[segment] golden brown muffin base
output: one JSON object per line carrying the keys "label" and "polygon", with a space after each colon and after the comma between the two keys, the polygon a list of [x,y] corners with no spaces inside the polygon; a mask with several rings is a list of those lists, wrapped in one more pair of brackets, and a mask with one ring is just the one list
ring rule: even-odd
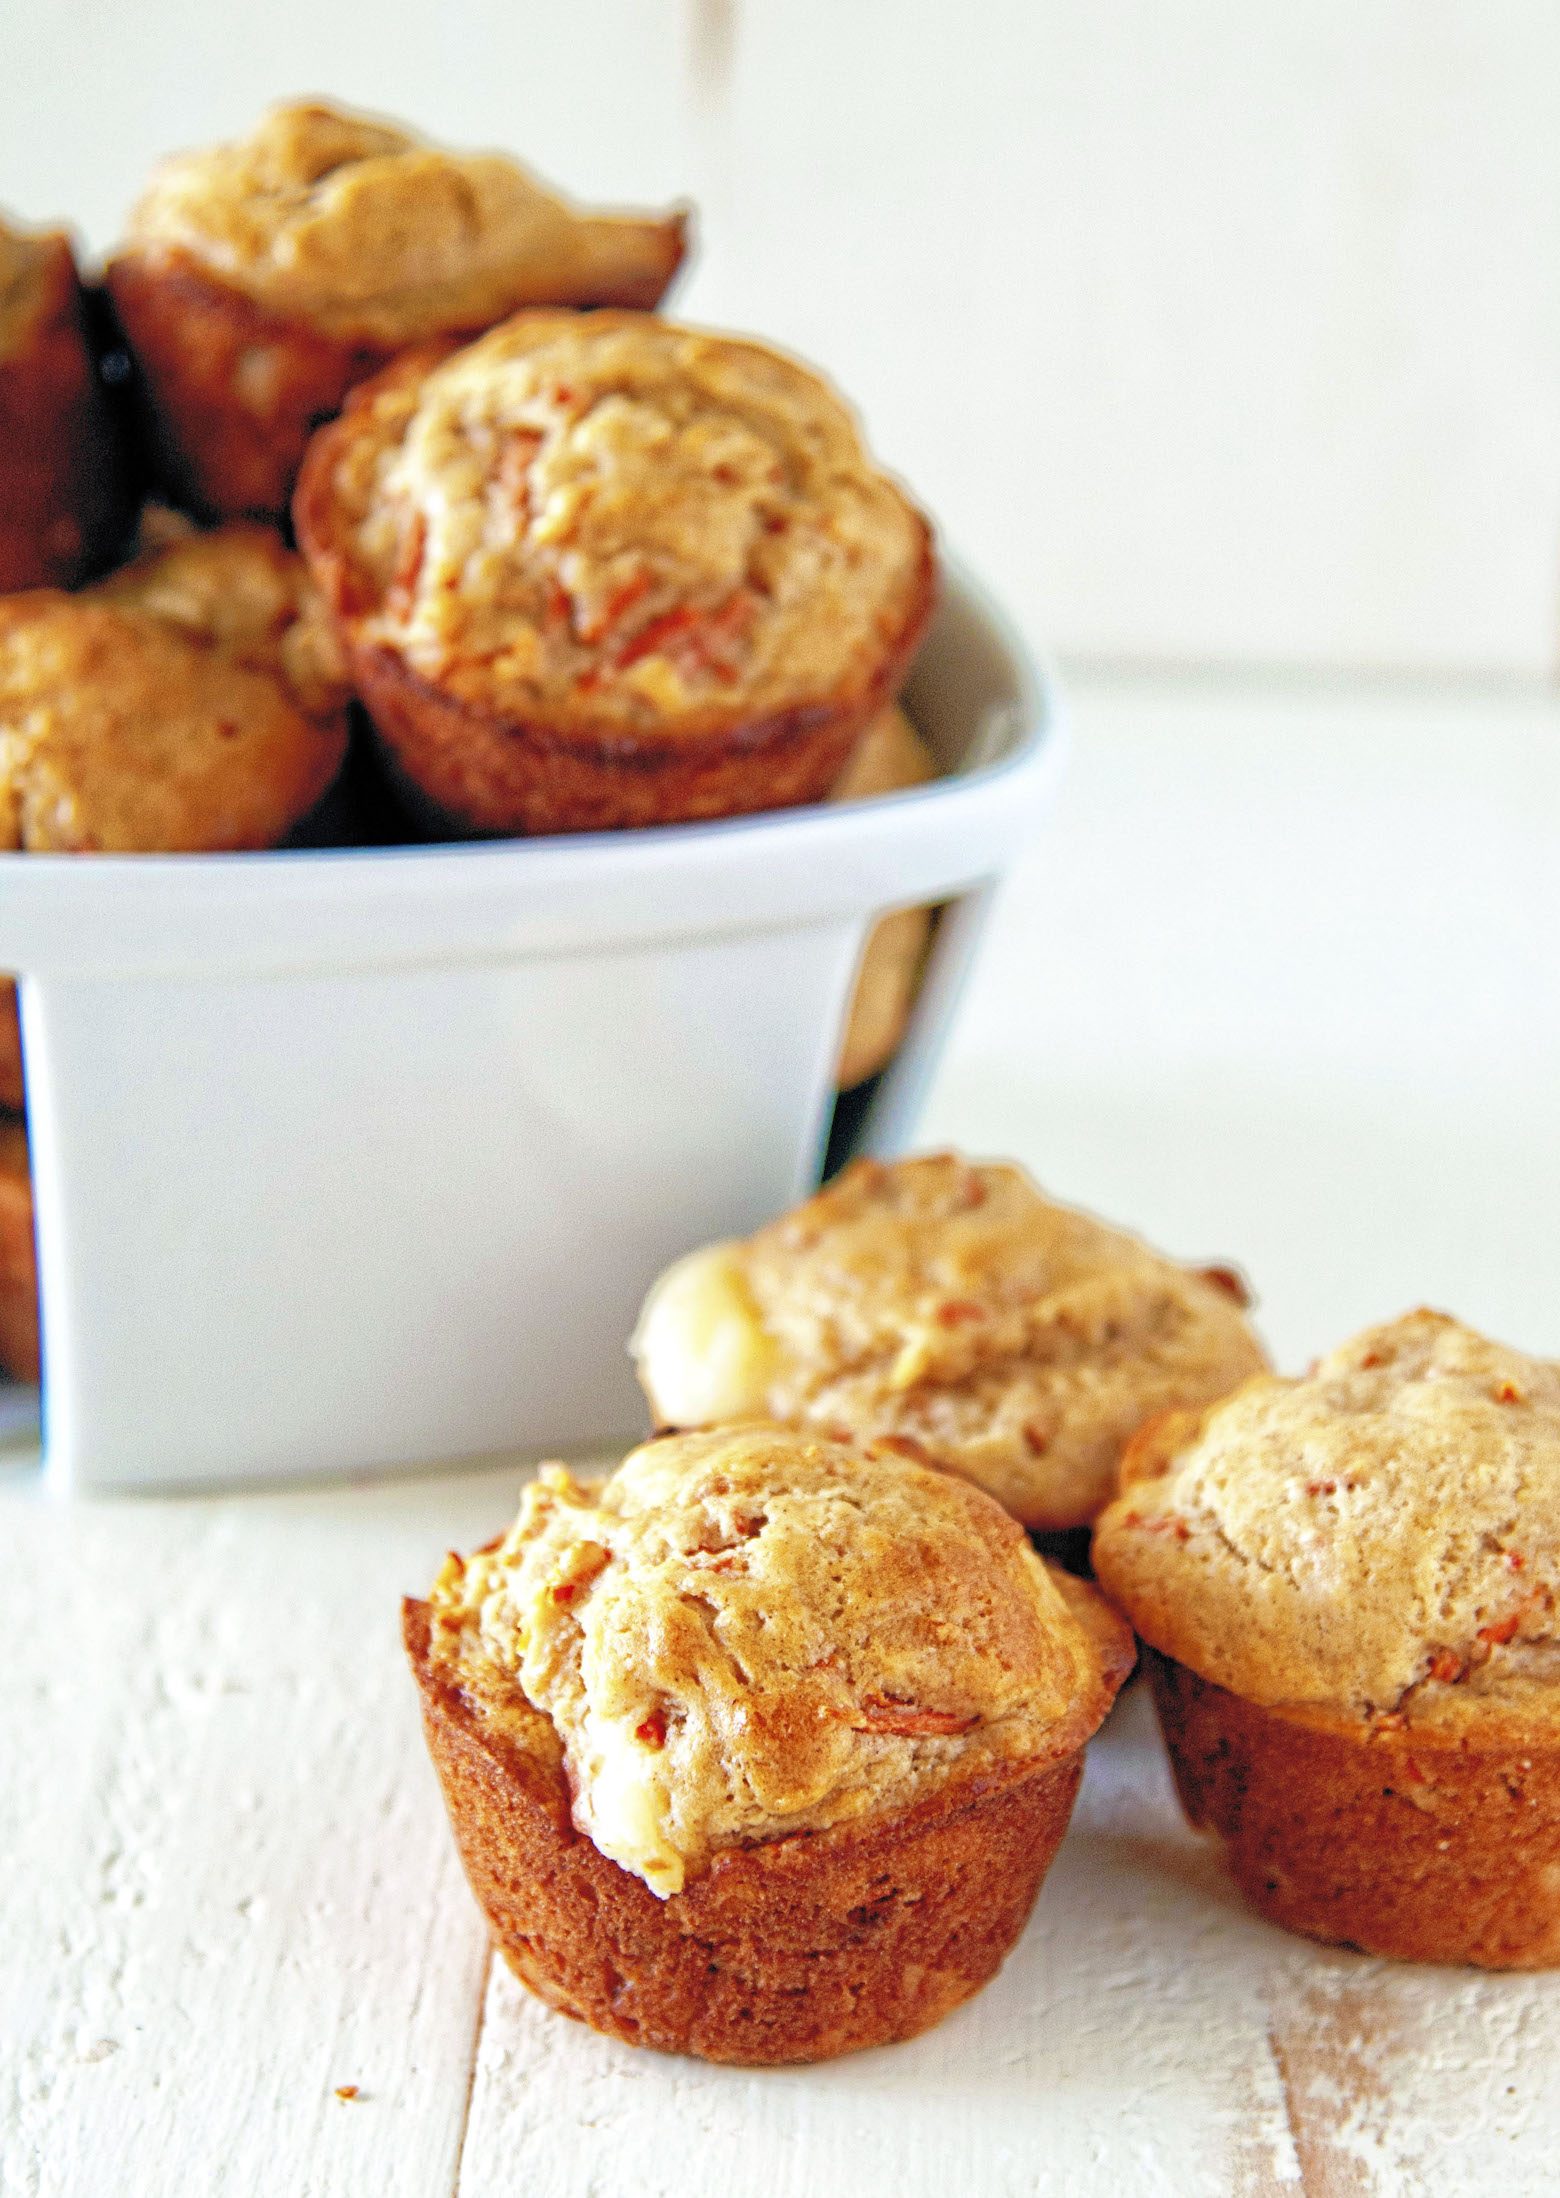
{"label": "golden brown muffin base", "polygon": [[0,977],[0,1112],[9,1111],[20,1113],[24,1108],[25,1092],[17,996],[14,981]]}
{"label": "golden brown muffin base", "polygon": [[20,1123],[0,1119],[0,1369],[24,1383],[39,1380],[40,1355],[36,1263],[32,1197],[25,1133]]}
{"label": "golden brown muffin base", "polygon": [[951,1787],[890,1822],[861,1823],[726,1852],[686,1891],[662,1901],[573,1827],[557,1735],[537,1712],[497,1730],[430,1663],[428,1605],[408,1600],[403,1607],[404,1640],[421,1690],[424,1727],[468,1879],[509,1968],[548,2005],[624,2042],[746,2066],[808,2062],[911,2037],[932,2026],[991,1979],[1016,1941],[1067,1826],[1082,1770],[1082,1752]]}
{"label": "golden brown muffin base", "polygon": [[[241,290],[219,280],[186,253],[129,249],[111,261],[104,279],[125,337],[139,367],[161,475],[180,501],[207,519],[251,517],[283,523],[307,443],[316,428],[339,412],[350,390],[386,366],[396,350],[327,334],[262,310]],[[632,282],[593,286],[570,304],[652,310],[671,282],[685,249],[685,221],[667,224],[665,263]],[[482,331],[463,327],[448,332],[464,339]]]}
{"label": "golden brown muffin base", "polygon": [[1539,1746],[1492,1715],[1487,1742],[1406,1722],[1369,1725],[1322,1714],[1266,1709],[1246,1702],[1147,1646],[1144,1658],[1183,1807],[1191,1824],[1224,1837],[1233,1876],[1248,1898],[1268,1919],[1302,1935],[1402,1960],[1532,1970],[1560,1965],[1560,1739]]}
{"label": "golden brown muffin base", "polygon": [[928,558],[924,596],[869,686],[858,693],[780,713],[763,720],[630,743],[617,726],[594,735],[523,718],[503,718],[444,693],[414,673],[391,650],[348,641],[346,651],[353,682],[371,717],[381,751],[403,791],[438,825],[466,836],[497,836],[633,828],[780,809],[821,800],[862,729],[900,680],[929,617],[934,590]]}
{"label": "golden brown muffin base", "polygon": [[22,345],[0,361],[0,595],[46,585],[72,586],[109,554],[120,513],[120,472],[117,446],[86,341],[80,285],[69,245],[62,236],[45,240],[48,257],[32,327]]}

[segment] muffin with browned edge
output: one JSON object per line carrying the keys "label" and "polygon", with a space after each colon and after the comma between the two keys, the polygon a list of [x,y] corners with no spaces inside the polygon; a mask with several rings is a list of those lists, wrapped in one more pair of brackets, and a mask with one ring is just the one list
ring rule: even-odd
{"label": "muffin with browned edge", "polygon": [[471,336],[527,304],[655,306],[683,258],[685,217],[585,214],[554,195],[515,161],[497,154],[455,154],[423,143],[401,128],[316,102],[275,108],[247,139],[164,161],[132,215],[125,243],[108,268],[107,285],[151,403],[166,477],[193,508],[210,517],[282,517],[309,433],[338,410],[347,391],[408,346],[446,335]]}
{"label": "muffin with browned edge", "polygon": [[262,848],[277,844],[330,786],[345,754],[347,695],[333,633],[300,560],[267,528],[232,527],[174,542],[75,596],[44,589],[0,600],[0,847],[45,852],[168,852]]}
{"label": "muffin with browned edge", "polygon": [[657,1423],[685,1426],[766,1416],[844,1439],[884,1442],[981,1485],[1028,1527],[1053,1531],[1086,1525],[1111,1497],[1121,1448],[1146,1419],[1170,1406],[1210,1402],[1266,1363],[1226,1271],[1185,1269],[1115,1228],[1045,1198],[1019,1167],[939,1153],[894,1162],[858,1161],[821,1192],[744,1241],[714,1245],[679,1260],[651,1289],[631,1349]]}
{"label": "muffin with browned edge", "polygon": [[361,390],[311,445],[293,507],[300,543],[339,620],[356,684],[398,772],[448,826],[486,834],[648,825],[778,807],[823,797],[873,716],[892,696],[930,614],[935,584],[928,524],[867,455],[851,413],[806,367],[761,346],[631,313],[522,312],[462,351],[411,353]]}
{"label": "muffin with browned edge", "polygon": [[122,515],[117,447],[87,341],[80,282],[69,240],[62,234],[21,231],[0,220],[0,593],[47,585],[71,586],[110,554]]}
{"label": "muffin with browned edge", "polygon": [[[890,910],[872,927],[862,952],[836,1068],[836,1084],[846,1091],[881,1071],[893,1056],[905,1032],[925,963],[934,913],[925,905]],[[860,801],[922,785],[936,776],[936,762],[900,707],[892,704],[872,720],[828,797],[831,802]]]}
{"label": "muffin with browned edge", "polygon": [[1223,1403],[1146,1428],[1123,1461],[1123,1493],[1099,1521],[1093,1546],[1098,1579],[1153,1650],[1148,1666],[1181,1797],[1192,1823],[1223,1835],[1236,1881],[1263,1914],[1298,1933],[1404,1959],[1520,1969],[1560,1965],[1560,1366],[1499,1345],[1442,1315],[1422,1310],[1353,1338],[1300,1379],[1254,1378]]}
{"label": "muffin with browned edge", "polygon": [[20,1120],[0,1116],[0,1371],[20,1381],[35,1382],[39,1377],[39,1331],[32,1199],[26,1130]]}
{"label": "muffin with browned edge", "polygon": [[548,2004],[628,2042],[740,2064],[808,2061],[916,2035],[991,1978],[1020,1932],[1072,1810],[1085,1742],[1102,1720],[1133,1658],[1129,1632],[1089,1587],[1046,1569],[1001,1509],[969,1485],[889,1457],[867,1457],[770,1425],[655,1440],[634,1452],[605,1484],[579,1486],[561,1466],[544,1467],[508,1536],[471,1559],[450,1558],[426,1603],[407,1603],[404,1623],[431,1746],[467,1874],[507,1963]]}

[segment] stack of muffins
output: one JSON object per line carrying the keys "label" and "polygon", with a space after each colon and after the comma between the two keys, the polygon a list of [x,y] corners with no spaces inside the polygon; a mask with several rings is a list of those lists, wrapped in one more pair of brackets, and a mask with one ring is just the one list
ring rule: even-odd
{"label": "stack of muffins", "polygon": [[[1226,1840],[1236,1879],[1261,1912],[1294,1931],[1400,1958],[1526,1968],[1560,1962],[1560,1371],[1425,1311],[1365,1333],[1295,1382],[1268,1373],[1234,1270],[1188,1268],[1040,1194],[1019,1169],[942,1154],[855,1167],[751,1238],[691,1253],[650,1290],[631,1349],[660,1433],[596,1486],[545,1467],[507,1535],[446,1568],[404,1620],[429,1740],[466,1870],[506,1961],[548,2003],[626,2041],[745,2063],[811,2060],[916,2034],[980,1988],[1015,1942],[1066,1827],[1084,1750],[1131,1666],[1137,1632],[1187,1815]],[[1092,1529],[1093,1581],[1043,1555],[1058,1535]]]}
{"label": "stack of muffins", "polygon": [[[686,214],[604,214],[572,207],[508,157],[445,152],[387,124],[314,102],[275,109],[247,140],[168,160],[155,172],[99,285],[83,287],[68,238],[0,225],[0,850],[46,853],[176,853],[651,826],[894,791],[928,777],[933,763],[893,700],[932,611],[937,580],[928,522],[868,455],[850,411],[818,375],[762,345],[677,327],[655,312],[687,249]],[[901,1037],[928,943],[928,911],[891,915],[868,944],[838,1066],[842,1089],[881,1071]],[[9,1119],[0,1135],[0,1366],[25,1374],[37,1367],[24,1135]],[[13,1046],[14,999],[0,996],[0,1034]]]}

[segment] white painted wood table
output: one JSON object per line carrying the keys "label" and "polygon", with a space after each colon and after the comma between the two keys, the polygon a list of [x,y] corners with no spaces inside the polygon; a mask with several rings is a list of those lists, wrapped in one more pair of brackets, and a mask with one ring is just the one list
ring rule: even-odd
{"label": "white painted wood table", "polygon": [[[397,1644],[397,1596],[425,1586],[444,1547],[482,1540],[512,1511],[521,1465],[290,1493],[67,1506],[44,1496],[31,1459],[0,1471],[6,1653],[0,1691],[0,2189],[10,2198],[365,2196],[376,2198],[778,2193],[1357,2194],[1524,2198],[1560,2184],[1560,1979],[1413,1969],[1307,1946],[1246,1913],[1210,1848],[1180,1824],[1142,1691],[1131,1693],[1094,1747],[1077,1819],[1021,1945],[994,1986],[928,2038],[812,2071],[750,2074],[632,2053],[545,2012],[493,1965],[451,1849]],[[1055,825],[1010,890],[929,1112],[928,1136],[1023,1156],[1054,1189],[1131,1222],[1182,1254],[1238,1255],[1256,1278],[1269,1339],[1285,1364],[1425,1297],[1530,1347],[1560,1352],[1560,956],[1560,714],[1550,702],[1118,688],[1076,694],[1080,755]]]}

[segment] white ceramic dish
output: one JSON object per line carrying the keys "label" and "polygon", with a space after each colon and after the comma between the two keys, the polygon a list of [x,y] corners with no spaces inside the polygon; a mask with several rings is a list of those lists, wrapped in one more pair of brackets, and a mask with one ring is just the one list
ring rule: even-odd
{"label": "white ceramic dish", "polygon": [[644,1286],[669,1259],[698,1241],[748,1230],[816,1182],[833,1101],[831,1073],[861,945],[876,915],[895,905],[948,900],[909,1035],[858,1124],[855,1150],[894,1151],[907,1140],[996,878],[1036,823],[1061,755],[1056,698],[1003,620],[967,581],[954,580],[913,671],[906,704],[948,775],[925,787],[857,805],[801,809],[715,824],[524,842],[203,858],[0,857],[0,966],[20,973],[47,1373],[46,1460],[58,1484],[102,1488],[356,1470],[519,1447],[569,1447],[644,1427],[624,1348]]}

